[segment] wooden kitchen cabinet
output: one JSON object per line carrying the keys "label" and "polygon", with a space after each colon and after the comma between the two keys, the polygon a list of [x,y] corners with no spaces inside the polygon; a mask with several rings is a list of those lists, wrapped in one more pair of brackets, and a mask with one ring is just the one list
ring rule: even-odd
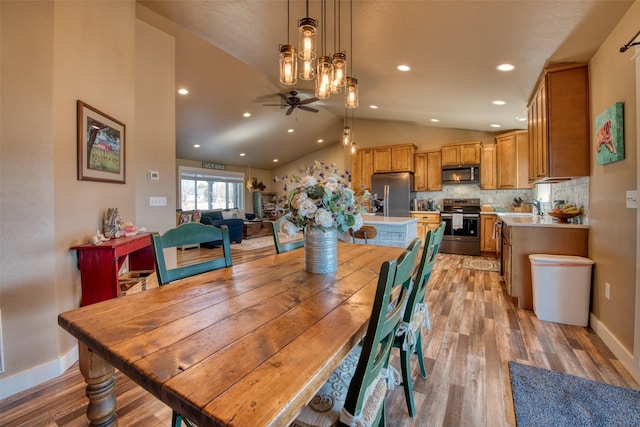
{"label": "wooden kitchen cabinet", "polygon": [[481,144],[480,179],[480,188],[484,190],[497,189],[496,153],[496,144]]}
{"label": "wooden kitchen cabinet", "polygon": [[590,137],[589,120],[589,84],[587,64],[567,64],[547,68],[543,71],[536,89],[528,103],[529,182],[552,182],[590,175],[589,141]]}
{"label": "wooden kitchen cabinet", "polygon": [[431,151],[426,153],[427,155],[427,191],[442,191],[442,175],[441,152],[439,151]]}
{"label": "wooden kitchen cabinet", "polygon": [[358,149],[352,157],[352,188],[356,191],[363,187],[370,190],[371,186],[371,176],[373,172],[373,151],[369,147],[364,149]]}
{"label": "wooden kitchen cabinet", "polygon": [[475,142],[452,144],[443,145],[441,148],[442,160],[442,166],[473,165],[480,164],[480,158],[481,144],[479,140]]}
{"label": "wooden kitchen cabinet", "polygon": [[417,152],[414,157],[414,191],[427,191],[427,152]]}
{"label": "wooden kitchen cabinet", "polygon": [[390,146],[373,148],[373,173],[400,172],[414,172],[414,157],[417,147],[413,144],[401,144]]}
{"label": "wooden kitchen cabinet", "polygon": [[529,155],[528,132],[523,130],[510,132],[496,136],[497,179],[497,189],[529,189],[533,187],[529,182],[529,166],[528,159]]}
{"label": "wooden kitchen cabinet", "polygon": [[508,293],[516,299],[519,308],[533,310],[533,304],[530,254],[570,255],[588,257],[588,228],[576,227],[508,226],[503,222],[503,273]]}
{"label": "wooden kitchen cabinet", "polygon": [[481,232],[480,230],[481,238],[481,252],[497,253],[497,243],[494,237],[494,228],[497,221],[497,214],[481,214]]}
{"label": "wooden kitchen cabinet", "polygon": [[426,234],[429,230],[433,230],[437,229],[440,224],[440,212],[412,212],[411,215],[412,218],[418,218],[417,227],[417,236],[424,241]]}

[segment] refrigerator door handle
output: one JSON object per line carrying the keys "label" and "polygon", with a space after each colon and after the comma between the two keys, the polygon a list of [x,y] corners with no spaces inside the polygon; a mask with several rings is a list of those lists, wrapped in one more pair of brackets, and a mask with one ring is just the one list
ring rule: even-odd
{"label": "refrigerator door handle", "polygon": [[389,215],[389,185],[384,185],[384,193],[383,198],[384,196],[383,209],[383,215],[386,217],[390,216]]}

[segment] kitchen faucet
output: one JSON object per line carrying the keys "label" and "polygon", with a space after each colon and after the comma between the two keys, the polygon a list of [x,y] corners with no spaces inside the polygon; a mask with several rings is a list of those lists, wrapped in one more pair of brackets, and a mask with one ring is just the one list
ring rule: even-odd
{"label": "kitchen faucet", "polygon": [[539,200],[533,200],[535,201],[523,202],[521,203],[525,205],[530,205],[535,206],[536,210],[536,212],[538,215],[542,215],[541,206],[541,204]]}

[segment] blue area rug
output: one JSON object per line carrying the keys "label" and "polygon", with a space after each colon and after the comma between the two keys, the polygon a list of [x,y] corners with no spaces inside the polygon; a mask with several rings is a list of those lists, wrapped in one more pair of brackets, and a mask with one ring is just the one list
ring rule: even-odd
{"label": "blue area rug", "polygon": [[640,426],[640,391],[618,387],[566,374],[520,364],[515,362],[509,362],[509,366],[516,419],[516,425],[520,427],[569,426],[584,427],[588,426],[601,427],[609,426],[613,427]]}

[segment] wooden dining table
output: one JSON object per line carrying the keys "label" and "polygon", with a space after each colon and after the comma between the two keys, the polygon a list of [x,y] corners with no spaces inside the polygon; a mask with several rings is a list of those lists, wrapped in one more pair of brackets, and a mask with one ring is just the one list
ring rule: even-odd
{"label": "wooden dining table", "polygon": [[265,256],[249,262],[205,273],[132,295],[116,298],[65,312],[58,316],[59,325],[79,340],[79,366],[87,384],[88,407],[87,416],[91,425],[109,426],[117,425],[114,369],[116,368],[169,406],[200,426],[287,426],[364,335],[371,312],[381,264],[401,255],[403,248],[355,244],[340,242],[338,249],[338,271],[331,274],[315,274],[304,272],[304,248],[284,253]]}

